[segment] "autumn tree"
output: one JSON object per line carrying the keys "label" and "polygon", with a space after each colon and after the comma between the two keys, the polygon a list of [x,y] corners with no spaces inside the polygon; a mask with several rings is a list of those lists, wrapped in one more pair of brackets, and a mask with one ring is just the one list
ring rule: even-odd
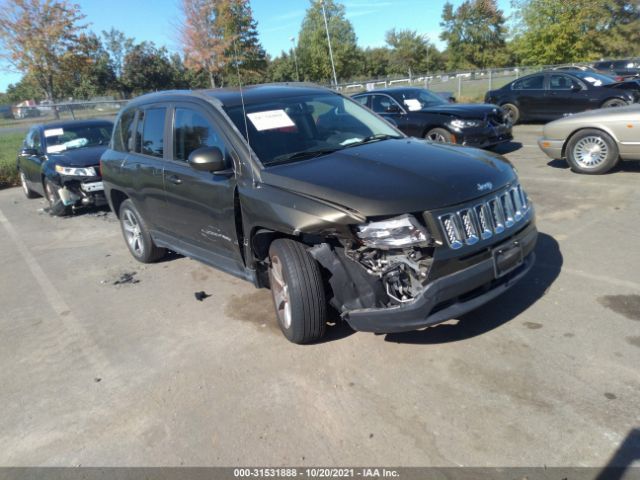
{"label": "autumn tree", "polygon": [[439,37],[447,43],[448,61],[447,67],[451,69],[466,68],[485,68],[493,66],[502,66],[507,62],[506,43],[505,39],[507,31],[503,12],[498,9],[496,0],[464,0],[456,10],[449,1],[444,6],[440,25],[443,30]]}
{"label": "autumn tree", "polygon": [[78,6],[63,0],[6,0],[0,11],[0,54],[17,70],[35,80],[48,99],[54,98],[56,80],[62,72],[64,56],[78,46],[79,36],[86,26],[80,23],[85,18]]}
{"label": "autumn tree", "polygon": [[355,32],[351,23],[345,16],[345,7],[341,4],[334,0],[311,0],[311,4],[304,17],[299,35],[297,51],[301,77],[314,81],[327,81],[332,78],[332,72],[329,49],[323,16],[322,5],[324,3],[337,78],[349,78],[358,72],[359,68],[362,64],[356,38]]}

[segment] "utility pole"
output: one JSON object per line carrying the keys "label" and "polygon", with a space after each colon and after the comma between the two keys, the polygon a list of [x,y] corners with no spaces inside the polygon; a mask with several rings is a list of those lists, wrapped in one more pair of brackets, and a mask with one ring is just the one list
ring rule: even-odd
{"label": "utility pole", "polygon": [[329,50],[330,58],[332,69],[333,75],[334,85],[337,89],[337,79],[332,51],[330,36],[329,32],[327,19],[326,12],[324,4],[324,0],[321,1],[321,2],[326,32]]}
{"label": "utility pole", "polygon": [[292,49],[294,58],[296,73],[296,78],[299,83],[300,80],[298,66],[297,60],[296,49],[295,42],[294,44],[295,38],[291,36],[290,40],[292,43]]}

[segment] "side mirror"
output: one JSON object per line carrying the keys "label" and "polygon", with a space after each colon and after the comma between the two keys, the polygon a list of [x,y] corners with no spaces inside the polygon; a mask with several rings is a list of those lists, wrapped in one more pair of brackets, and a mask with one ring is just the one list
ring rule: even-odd
{"label": "side mirror", "polygon": [[36,156],[38,155],[38,151],[36,149],[30,148],[22,148],[19,155],[22,157]]}
{"label": "side mirror", "polygon": [[399,106],[394,104],[392,104],[384,110],[387,113],[401,113],[401,110]]}
{"label": "side mirror", "polygon": [[222,152],[218,147],[202,147],[195,150],[189,155],[187,162],[194,170],[213,172],[224,170],[227,168],[225,160]]}
{"label": "side mirror", "polygon": [[451,103],[457,103],[457,101],[455,97],[454,96],[450,96],[449,98],[448,96],[448,102]]}

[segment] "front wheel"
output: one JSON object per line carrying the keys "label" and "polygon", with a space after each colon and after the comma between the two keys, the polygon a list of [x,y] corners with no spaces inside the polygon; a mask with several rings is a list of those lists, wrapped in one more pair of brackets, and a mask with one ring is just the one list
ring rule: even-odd
{"label": "front wheel", "polygon": [[515,105],[510,103],[506,103],[501,106],[504,114],[504,118],[512,125],[517,124],[520,118],[520,113],[519,108]]}
{"label": "front wheel", "polygon": [[566,158],[572,170],[579,173],[588,174],[601,174],[605,173],[615,166],[619,159],[619,154],[617,146],[615,142],[609,135],[602,131],[593,129],[587,129],[579,132],[572,136],[567,145],[566,150]]}
{"label": "front wheel", "polygon": [[63,216],[68,215],[71,211],[71,207],[64,204],[58,192],[59,187],[50,180],[47,177],[44,181],[44,189],[46,198],[49,205],[49,211],[51,215],[58,216]]}
{"label": "front wheel", "polygon": [[610,99],[606,101],[602,104],[602,108],[605,108],[620,107],[628,105],[624,100],[616,98],[612,99]]}
{"label": "front wheel", "polygon": [[323,281],[319,265],[301,243],[288,239],[277,239],[271,245],[269,251],[270,266],[269,271],[270,286],[279,326],[286,338],[290,341],[297,344],[305,344],[319,340],[325,334],[327,315],[327,307]]}
{"label": "front wheel", "polygon": [[452,134],[448,130],[441,128],[435,128],[430,130],[425,134],[425,138],[428,140],[439,143],[454,143],[454,138]]}
{"label": "front wheel", "polygon": [[162,248],[156,246],[152,239],[145,222],[140,215],[131,200],[128,199],[122,202],[119,211],[119,216],[122,232],[127,245],[133,257],[142,263],[151,263],[160,259],[166,255],[166,249]]}

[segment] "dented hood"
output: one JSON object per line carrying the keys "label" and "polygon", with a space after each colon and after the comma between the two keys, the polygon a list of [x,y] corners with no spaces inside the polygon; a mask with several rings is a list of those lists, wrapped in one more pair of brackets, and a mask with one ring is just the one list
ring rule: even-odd
{"label": "dented hood", "polygon": [[85,167],[98,165],[101,156],[107,148],[106,146],[96,146],[94,147],[89,147],[66,150],[58,153],[48,153],[47,155],[50,160],[55,161],[56,164],[69,167]]}
{"label": "dented hood", "polygon": [[355,210],[368,217],[390,215],[436,209],[462,203],[487,194],[516,180],[516,175],[510,163],[500,156],[481,150],[450,145],[432,144],[423,140],[402,138],[395,140],[386,140],[349,148],[316,158],[267,168],[263,171],[262,181],[270,185],[337,204]]}

